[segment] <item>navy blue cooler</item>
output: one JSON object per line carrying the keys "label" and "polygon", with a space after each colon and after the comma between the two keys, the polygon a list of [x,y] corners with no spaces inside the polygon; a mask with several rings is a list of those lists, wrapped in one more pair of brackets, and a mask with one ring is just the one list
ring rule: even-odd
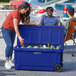
{"label": "navy blue cooler", "polygon": [[64,41],[64,27],[62,26],[44,26],[28,25],[19,25],[19,31],[21,35],[24,40],[24,45],[27,46],[31,45],[32,46],[46,45],[46,47],[49,42],[50,45],[54,45],[56,47],[60,45],[61,45],[61,48],[59,49],[52,49],[36,48],[21,48],[21,46],[19,41],[17,38],[17,45],[14,49],[15,63],[15,70],[35,70],[50,71],[61,71],[62,65],[63,65],[62,61],[63,57]]}

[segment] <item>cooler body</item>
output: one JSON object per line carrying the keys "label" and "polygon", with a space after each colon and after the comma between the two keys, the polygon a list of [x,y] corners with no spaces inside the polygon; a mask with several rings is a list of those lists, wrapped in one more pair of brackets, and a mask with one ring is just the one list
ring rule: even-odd
{"label": "cooler body", "polygon": [[44,43],[47,47],[48,46],[47,43],[51,44],[49,45],[54,45],[55,47],[59,45],[61,45],[61,47],[62,48],[58,49],[53,48],[55,49],[51,49],[47,48],[49,49],[43,48],[21,48],[21,46],[19,42],[19,40],[17,40],[17,45],[14,49],[15,61],[15,69],[18,70],[35,70],[50,71],[61,71],[63,55],[64,41],[64,27],[62,26],[42,26],[38,27],[40,26],[28,25],[30,26],[24,25],[19,25],[19,31],[21,35],[24,39],[24,45],[27,46],[29,45],[34,46],[44,45]]}

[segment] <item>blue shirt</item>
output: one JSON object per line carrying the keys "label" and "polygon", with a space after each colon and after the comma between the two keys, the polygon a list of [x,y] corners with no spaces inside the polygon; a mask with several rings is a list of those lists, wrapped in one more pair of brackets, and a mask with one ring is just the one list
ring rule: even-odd
{"label": "blue shirt", "polygon": [[43,25],[58,25],[59,23],[59,19],[57,17],[53,16],[51,17],[45,16],[41,19],[40,24]]}

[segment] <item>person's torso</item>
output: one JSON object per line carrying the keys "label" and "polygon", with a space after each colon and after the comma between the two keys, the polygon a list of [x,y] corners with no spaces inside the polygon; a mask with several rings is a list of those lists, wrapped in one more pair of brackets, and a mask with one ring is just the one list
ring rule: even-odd
{"label": "person's torso", "polygon": [[17,9],[15,10],[8,14],[8,15],[5,20],[3,24],[3,27],[9,30],[14,30],[14,25],[13,20],[15,17],[18,21],[17,25],[19,25],[21,18],[19,12],[19,10]]}
{"label": "person's torso", "polygon": [[56,18],[57,17],[53,16],[51,18],[47,16],[45,16],[44,19],[44,25],[56,25],[57,21],[56,22]]}

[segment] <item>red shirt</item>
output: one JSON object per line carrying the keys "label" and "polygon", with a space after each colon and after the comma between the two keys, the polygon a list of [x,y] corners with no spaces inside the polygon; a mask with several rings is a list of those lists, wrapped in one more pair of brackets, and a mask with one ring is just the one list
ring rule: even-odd
{"label": "red shirt", "polygon": [[3,24],[3,27],[9,30],[14,30],[13,18],[14,19],[15,17],[18,21],[17,25],[19,25],[21,19],[20,14],[18,9],[15,10],[8,14],[8,15],[5,20]]}
{"label": "red shirt", "polygon": [[18,0],[20,1],[16,0],[18,1],[11,1],[11,5],[16,5],[16,9],[20,4],[23,4],[21,3],[25,1],[23,0]]}

